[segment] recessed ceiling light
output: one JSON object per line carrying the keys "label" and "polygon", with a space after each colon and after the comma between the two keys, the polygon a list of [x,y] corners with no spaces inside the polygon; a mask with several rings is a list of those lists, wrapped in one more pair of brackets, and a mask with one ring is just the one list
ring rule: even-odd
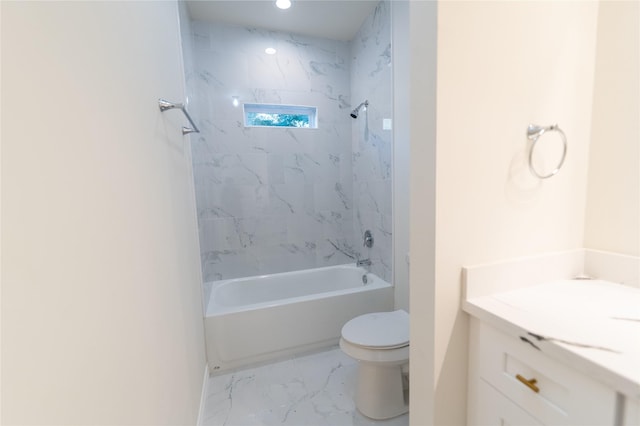
{"label": "recessed ceiling light", "polygon": [[291,1],[289,0],[276,0],[276,6],[281,9],[287,9],[291,7]]}
{"label": "recessed ceiling light", "polygon": [[270,55],[274,55],[277,52],[275,48],[269,47],[265,49],[265,53]]}

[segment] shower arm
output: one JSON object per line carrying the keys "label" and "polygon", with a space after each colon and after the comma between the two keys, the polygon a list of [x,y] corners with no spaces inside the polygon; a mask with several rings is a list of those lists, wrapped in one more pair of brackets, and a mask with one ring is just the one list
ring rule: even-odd
{"label": "shower arm", "polygon": [[190,115],[188,113],[184,104],[180,103],[174,103],[167,101],[163,99],[158,100],[159,107],[161,112],[171,109],[180,109],[184,114],[192,127],[191,128],[183,126],[182,131],[183,135],[191,133],[198,133],[200,132]]}

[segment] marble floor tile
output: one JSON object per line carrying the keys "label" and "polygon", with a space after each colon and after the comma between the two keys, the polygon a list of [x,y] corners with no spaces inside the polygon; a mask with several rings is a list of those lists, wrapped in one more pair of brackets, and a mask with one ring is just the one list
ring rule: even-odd
{"label": "marble floor tile", "polygon": [[339,348],[335,347],[327,351],[301,356],[270,364],[210,377],[204,411],[203,422],[204,426],[257,426],[280,425],[303,426],[407,426],[409,422],[408,414],[384,421],[375,421],[361,415],[356,409],[353,401],[357,367],[357,362],[343,354]]}

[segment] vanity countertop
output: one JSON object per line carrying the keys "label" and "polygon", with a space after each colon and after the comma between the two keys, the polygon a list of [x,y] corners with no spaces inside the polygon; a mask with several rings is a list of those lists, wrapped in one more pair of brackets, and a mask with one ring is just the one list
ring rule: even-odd
{"label": "vanity countertop", "polygon": [[632,398],[640,399],[640,289],[601,280],[560,280],[522,288],[469,298],[463,301],[463,309],[471,315],[523,340],[555,359],[591,377]]}

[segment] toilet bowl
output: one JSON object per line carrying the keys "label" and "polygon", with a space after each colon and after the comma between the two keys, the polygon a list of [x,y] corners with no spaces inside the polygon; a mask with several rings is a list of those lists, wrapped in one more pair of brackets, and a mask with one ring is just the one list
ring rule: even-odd
{"label": "toilet bowl", "polygon": [[366,314],[348,321],[342,328],[340,347],[344,353],[358,361],[358,373],[355,400],[356,407],[363,415],[376,420],[388,419],[405,413],[409,411],[408,388],[409,334],[409,314],[403,310]]}

